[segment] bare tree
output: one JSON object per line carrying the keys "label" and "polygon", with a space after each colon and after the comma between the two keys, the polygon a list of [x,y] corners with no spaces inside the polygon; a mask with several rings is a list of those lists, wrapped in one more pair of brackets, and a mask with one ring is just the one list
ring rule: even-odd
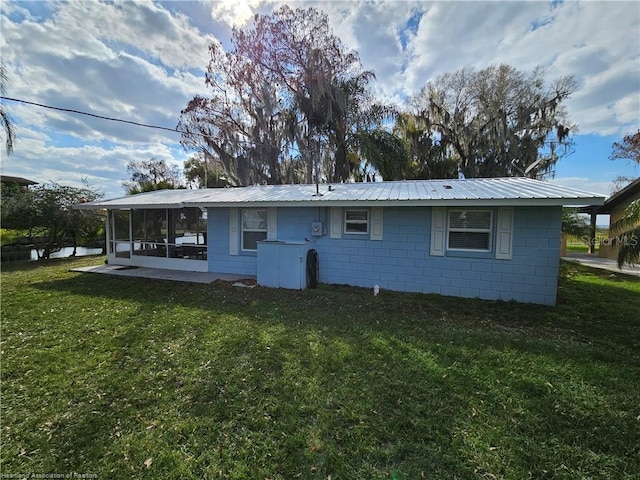
{"label": "bare tree", "polygon": [[624,137],[622,142],[614,142],[612,148],[612,152],[609,157],[610,160],[623,159],[630,160],[635,163],[640,164],[640,129],[634,134],[629,134]]}
{"label": "bare tree", "polygon": [[456,159],[464,175],[469,177],[522,176],[540,176],[549,173],[559,158],[569,153],[571,145],[571,134],[578,128],[569,122],[564,103],[577,87],[572,77],[561,77],[549,83],[545,81],[543,68],[536,68],[532,73],[524,73],[508,65],[496,65],[477,71],[471,67],[442,75],[429,84],[415,97],[414,102],[430,129],[438,134],[440,141],[449,151],[450,156]]}
{"label": "bare tree", "polygon": [[315,169],[321,169],[320,176],[330,181],[347,180],[355,168],[349,157],[348,152],[362,112],[369,106],[368,82],[373,78],[373,73],[363,71],[357,54],[346,49],[338,37],[333,34],[326,15],[313,8],[292,10],[285,6],[270,15],[256,16],[252,26],[233,30],[231,51],[225,52],[217,42],[210,46],[211,57],[205,81],[211,92],[209,97],[196,96],[182,112],[180,127],[185,131],[182,141],[184,148],[198,150],[210,163],[219,165],[231,185],[246,185],[254,183],[312,182]]}

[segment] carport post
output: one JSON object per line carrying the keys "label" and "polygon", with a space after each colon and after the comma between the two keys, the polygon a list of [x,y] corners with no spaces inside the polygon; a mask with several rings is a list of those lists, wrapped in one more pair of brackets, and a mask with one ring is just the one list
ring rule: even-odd
{"label": "carport post", "polygon": [[588,251],[589,254],[594,254],[595,252],[596,231],[597,213],[598,207],[593,207],[591,211],[590,222],[589,240]]}

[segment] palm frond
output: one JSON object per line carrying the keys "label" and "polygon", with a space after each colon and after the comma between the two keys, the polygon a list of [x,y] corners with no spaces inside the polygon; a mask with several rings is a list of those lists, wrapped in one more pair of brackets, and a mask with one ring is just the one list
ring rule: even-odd
{"label": "palm frond", "polygon": [[635,265],[640,263],[640,225],[634,229],[627,231],[619,237],[619,242],[620,246],[617,261],[619,267],[621,268],[624,264]]}
{"label": "palm frond", "polygon": [[[15,131],[12,119],[2,103],[0,103],[0,124],[4,130],[6,136],[5,143],[7,154],[11,154],[13,151],[13,146],[15,138]],[[5,96],[6,92],[6,85],[8,81],[8,74],[5,62],[1,57],[0,60],[0,93]]]}
{"label": "palm frond", "polygon": [[640,225],[640,199],[637,199],[630,204],[627,208],[623,216],[611,225],[611,229],[613,232],[618,231],[623,232],[633,228]]}
{"label": "palm frond", "polygon": [[5,132],[6,137],[5,141],[5,145],[7,154],[11,154],[13,151],[13,145],[15,137],[15,130],[11,118],[7,112],[5,111],[4,107],[0,105],[0,123]]}

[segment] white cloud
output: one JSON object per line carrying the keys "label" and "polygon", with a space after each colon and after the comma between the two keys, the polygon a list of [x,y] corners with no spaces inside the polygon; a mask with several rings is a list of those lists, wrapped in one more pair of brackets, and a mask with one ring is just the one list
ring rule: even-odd
{"label": "white cloud", "polygon": [[[2,17],[4,41],[8,42],[2,53],[12,74],[7,88],[11,96],[63,108],[86,111],[100,115],[173,128],[177,125],[180,111],[193,96],[206,91],[202,76],[207,60],[207,43],[214,38],[188,27],[186,16],[173,15],[151,3],[99,4],[95,2],[57,4],[58,8],[50,18],[38,19],[31,16],[13,22],[6,16]],[[158,136],[157,132],[80,116],[18,105],[11,105],[18,129],[22,123],[83,139],[88,142],[107,140],[126,142],[148,141],[155,138],[166,140],[168,135]],[[198,66],[200,73],[176,67],[181,65]],[[131,12],[122,12],[125,5]],[[179,140],[175,134],[171,142]],[[162,61],[151,62],[156,57]],[[155,37],[165,40],[156,42]]]}
{"label": "white cloud", "polygon": [[455,2],[450,4],[442,2],[428,5],[422,18],[415,39],[410,43],[411,60],[408,73],[409,88],[418,89],[437,75],[471,65],[481,68],[503,61],[504,52],[511,53],[518,48],[517,44],[526,35],[531,23],[537,19],[546,11],[547,7],[541,2],[516,3],[512,2]]}
{"label": "white cloud", "polygon": [[[495,63],[507,63],[527,72],[539,65],[546,67],[549,80],[565,75],[574,75],[580,87],[568,104],[571,118],[580,125],[580,133],[621,134],[640,126],[638,116],[640,109],[640,44],[637,37],[640,26],[640,13],[635,2],[568,2],[555,5],[545,2],[437,2],[330,3],[327,7],[342,38],[360,53],[366,68],[374,69],[378,75],[378,88],[384,98],[404,99],[440,74],[471,65],[479,69]],[[405,28],[408,20],[416,11],[422,14],[415,33],[409,31],[406,36],[407,46],[403,51],[399,36],[392,34]]]}
{"label": "white cloud", "polygon": [[640,83],[637,73],[632,73],[638,70],[638,59],[634,60],[622,60],[589,75],[585,76],[580,88],[569,102],[569,108],[579,125],[581,133],[595,133],[603,135],[621,133],[629,128],[633,128],[633,122],[637,126],[640,103],[639,91]]}
{"label": "white cloud", "polygon": [[[126,45],[130,48],[134,48],[169,67],[201,68],[205,65],[208,46],[214,38],[190,26],[188,18],[181,14],[173,14],[158,4],[148,0],[138,0],[134,2],[63,2],[52,18],[42,24],[57,39],[47,48],[57,48],[56,43],[64,44],[67,54],[75,56],[89,55],[109,59],[109,52],[117,49],[118,44]],[[26,24],[33,29],[40,25]]]}
{"label": "white cloud", "polygon": [[614,184],[612,181],[601,181],[595,180],[585,177],[564,177],[560,178],[549,179],[550,183],[554,183],[568,187],[590,192],[607,197],[611,194]]}
{"label": "white cloud", "polygon": [[267,3],[261,0],[219,0],[212,3],[211,14],[212,18],[220,21],[232,26],[243,26],[252,19],[259,9],[262,4]]}
{"label": "white cloud", "polygon": [[126,164],[131,161],[147,160],[151,158],[163,159],[171,164],[181,166],[187,158],[187,154],[164,143],[152,143],[129,145],[119,145],[109,144],[102,146],[87,144],[79,144],[75,146],[60,146],[37,132],[26,130],[20,138],[20,149],[22,153],[19,158],[13,155],[2,159],[2,173],[22,176],[41,183],[56,182],[72,186],[81,186],[85,178],[92,185],[107,193],[108,197],[120,196],[124,193],[120,184],[128,179]]}

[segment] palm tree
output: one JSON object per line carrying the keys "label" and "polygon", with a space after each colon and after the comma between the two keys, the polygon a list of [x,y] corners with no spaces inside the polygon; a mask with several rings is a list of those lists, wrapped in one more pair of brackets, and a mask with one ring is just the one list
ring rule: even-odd
{"label": "palm tree", "polygon": [[364,157],[365,161],[375,168],[385,181],[399,180],[403,180],[407,178],[407,171],[409,163],[409,153],[403,140],[394,134],[382,129],[376,129],[363,131],[358,133],[357,138],[359,146],[360,154]]}
{"label": "palm tree", "polygon": [[[15,133],[12,121],[8,113],[5,109],[4,105],[0,102],[0,122],[5,132],[6,138],[5,143],[7,154],[11,154],[13,151],[13,144],[15,137]],[[8,77],[4,60],[0,57],[0,94],[4,96],[6,92],[6,84]]]}
{"label": "palm tree", "polygon": [[611,226],[611,231],[618,231],[622,232],[618,237],[620,245],[617,262],[620,268],[626,263],[630,265],[634,265],[640,263],[640,198],[631,203],[627,208],[623,216]]}

